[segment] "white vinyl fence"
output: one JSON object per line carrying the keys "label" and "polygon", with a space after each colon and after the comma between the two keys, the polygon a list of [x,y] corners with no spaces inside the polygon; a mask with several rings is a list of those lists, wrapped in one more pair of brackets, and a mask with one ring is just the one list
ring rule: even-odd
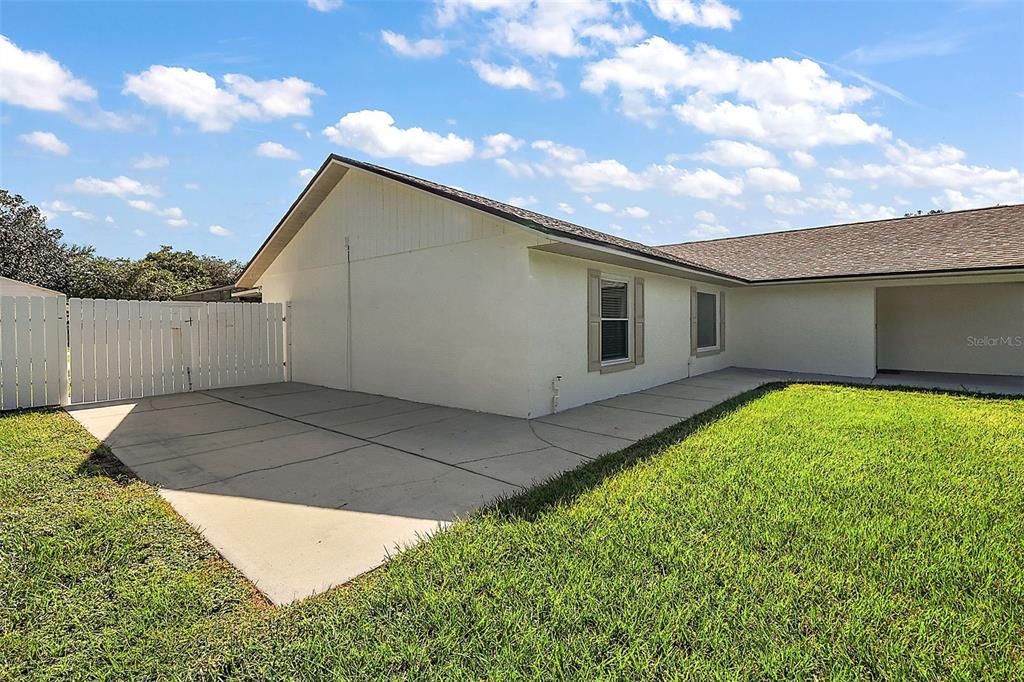
{"label": "white vinyl fence", "polygon": [[66,301],[65,296],[2,296],[0,300],[0,404],[3,410],[49,405],[66,404],[68,395],[67,364],[67,328],[65,319]]}
{"label": "white vinyl fence", "polygon": [[3,409],[138,398],[187,391],[285,380],[283,305],[278,303],[162,302],[71,298],[65,308],[63,296],[34,299],[7,297],[0,299],[0,390]]}

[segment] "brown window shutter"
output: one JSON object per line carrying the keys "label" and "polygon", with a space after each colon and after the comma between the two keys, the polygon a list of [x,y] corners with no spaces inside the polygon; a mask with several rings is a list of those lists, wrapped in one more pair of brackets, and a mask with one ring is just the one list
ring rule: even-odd
{"label": "brown window shutter", "polygon": [[601,274],[599,270],[588,269],[588,295],[587,299],[588,311],[588,333],[587,337],[588,347],[588,371],[601,371]]}
{"label": "brown window shutter", "polygon": [[691,285],[690,292],[690,356],[697,356],[698,339],[697,338],[697,288]]}
{"label": "brown window shutter", "polygon": [[645,295],[645,286],[643,278],[637,277],[634,282],[634,361],[636,365],[640,365],[644,363],[645,355],[645,315],[644,311]]}
{"label": "brown window shutter", "polygon": [[726,347],[725,342],[726,337],[725,332],[726,305],[725,298],[725,291],[723,290],[718,293],[719,313],[719,317],[718,321],[719,325],[719,352],[724,352]]}

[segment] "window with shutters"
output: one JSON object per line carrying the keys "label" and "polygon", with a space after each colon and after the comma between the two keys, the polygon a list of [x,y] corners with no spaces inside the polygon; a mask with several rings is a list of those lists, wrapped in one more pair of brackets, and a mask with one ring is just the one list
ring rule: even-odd
{"label": "window with shutters", "polygon": [[720,346],[719,322],[720,314],[720,302],[718,294],[706,292],[697,292],[696,300],[697,306],[696,322],[697,350],[704,351],[717,350]]}
{"label": "window with shutters", "polygon": [[628,282],[614,279],[601,279],[600,286],[601,302],[601,364],[609,364],[628,360],[630,356],[630,331],[631,325],[629,287]]}

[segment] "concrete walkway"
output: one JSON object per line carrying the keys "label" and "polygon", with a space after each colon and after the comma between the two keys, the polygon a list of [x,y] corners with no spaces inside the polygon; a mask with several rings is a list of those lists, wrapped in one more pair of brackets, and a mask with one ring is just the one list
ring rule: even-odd
{"label": "concrete walkway", "polygon": [[284,604],[339,585],[383,563],[394,552],[500,496],[516,492],[601,455],[616,450],[762,384],[783,379],[824,379],[774,372],[728,369],[601,401],[534,420],[525,420],[296,383],[280,383],[163,396],[136,401],[72,408],[69,412],[141,478],[161,486],[161,495],[274,603]]}

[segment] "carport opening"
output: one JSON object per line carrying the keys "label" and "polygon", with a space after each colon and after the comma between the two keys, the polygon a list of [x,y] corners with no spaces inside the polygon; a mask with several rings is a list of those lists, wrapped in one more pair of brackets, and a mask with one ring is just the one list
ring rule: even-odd
{"label": "carport opening", "polygon": [[917,372],[1024,376],[1024,282],[878,287],[876,303],[876,363],[878,373]]}

